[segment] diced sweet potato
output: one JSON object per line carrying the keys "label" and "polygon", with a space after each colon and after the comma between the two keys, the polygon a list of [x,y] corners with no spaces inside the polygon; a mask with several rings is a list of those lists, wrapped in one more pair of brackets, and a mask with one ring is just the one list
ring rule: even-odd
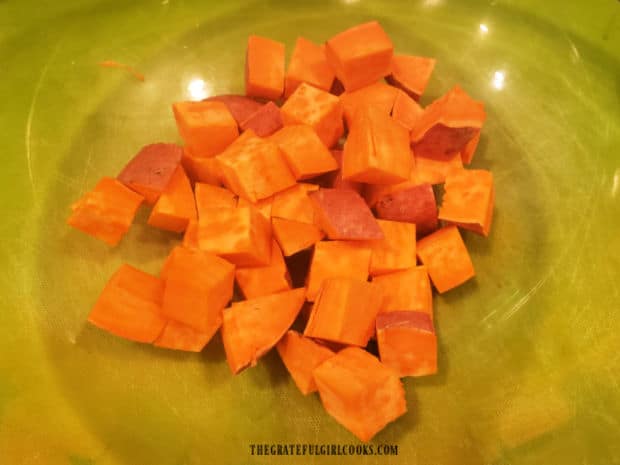
{"label": "diced sweet potato", "polygon": [[291,375],[295,383],[302,393],[306,395],[317,391],[317,387],[313,375],[313,370],[323,362],[334,355],[333,351],[309,338],[303,336],[295,331],[289,330],[276,346],[279,354],[284,364]]}
{"label": "diced sweet potato", "polygon": [[380,288],[372,283],[365,281],[347,278],[330,278],[324,280],[319,293],[315,301],[304,332],[305,336],[349,345],[366,346],[374,331],[374,323],[382,301],[382,293]]}
{"label": "diced sweet potato", "polygon": [[273,234],[285,256],[290,256],[308,248],[320,241],[324,238],[324,234],[316,225],[299,221],[273,217],[272,224]]}
{"label": "diced sweet potato", "polygon": [[277,99],[282,95],[284,88],[285,54],[285,44],[266,38],[254,35],[250,35],[248,39],[246,55],[245,78],[245,88],[247,96],[263,98],[273,100]]}
{"label": "diced sweet potato", "polygon": [[201,352],[213,335],[208,332],[198,331],[192,327],[174,320],[169,320],[161,333],[153,343],[156,347],[193,352]]}
{"label": "diced sweet potato", "polygon": [[437,340],[432,321],[426,313],[406,311],[397,311],[388,313],[382,313],[377,316],[376,323],[377,340],[381,362],[393,369],[400,377],[411,376],[423,376],[437,373]]}
{"label": "diced sweet potato", "polygon": [[368,279],[371,250],[362,243],[350,241],[324,241],[316,243],[307,280],[307,300],[314,301],[318,294],[324,280],[328,278],[349,278],[364,281]]}
{"label": "diced sweet potato", "polygon": [[367,442],[389,423],[407,412],[404,388],[396,373],[391,369],[384,365],[374,356],[359,347],[350,347],[342,350],[318,366],[313,372],[321,400],[327,412],[362,441]]}
{"label": "diced sweet potato", "polygon": [[475,276],[474,268],[467,250],[459,232],[456,226],[446,226],[419,241],[417,245],[417,255],[421,262],[426,266],[432,282],[438,292],[442,293],[454,288]]}
{"label": "diced sweet potato", "polygon": [[303,223],[314,224],[314,208],[312,202],[308,196],[308,193],[320,189],[316,184],[299,183],[288,189],[274,195],[273,199],[271,216],[275,218],[279,218],[298,221]]}
{"label": "diced sweet potato", "polygon": [[229,95],[222,95],[214,96],[204,99],[208,101],[218,101],[225,104],[238,125],[245,121],[253,114],[261,108],[263,104],[251,98],[245,96],[228,94]]}
{"label": "diced sweet potato", "polygon": [[190,220],[195,220],[197,217],[196,206],[194,196],[190,182],[184,171],[183,167],[179,165],[175,171],[170,181],[162,193],[154,206],[148,219],[148,224],[155,227],[169,231],[180,233],[185,230]]}
{"label": "diced sweet potato", "polygon": [[144,196],[145,202],[151,205],[155,203],[169,182],[175,170],[180,163],[183,153],[182,148],[176,144],[160,143],[145,145],[125,166],[117,177],[117,179],[131,189]]}
{"label": "diced sweet potato", "polygon": [[409,269],[377,276],[373,278],[373,282],[382,290],[384,297],[380,311],[382,313],[405,310],[422,312],[428,314],[432,320],[433,316],[432,299],[432,292],[426,266],[417,266]]}
{"label": "diced sweet potato", "polygon": [[193,155],[189,147],[185,146],[183,149],[183,155],[181,163],[189,179],[193,182],[199,182],[218,186],[222,184],[222,175],[219,169],[218,163],[216,158],[208,157],[200,157]]}
{"label": "diced sweet potato", "polygon": [[340,97],[343,107],[344,117],[348,127],[350,128],[353,120],[354,114],[361,108],[369,106],[373,106],[373,112],[380,112],[388,116],[392,111],[399,90],[382,82],[377,82],[351,92],[344,92]]}
{"label": "diced sweet potato", "polygon": [[411,179],[417,184],[439,184],[444,183],[448,172],[456,168],[463,168],[460,152],[455,152],[446,156],[433,156],[429,157],[415,155],[415,167],[412,172]]}
{"label": "diced sweet potato", "polygon": [[463,165],[464,164],[470,164],[472,160],[480,140],[480,132],[470,140],[460,152]]}
{"label": "diced sweet potato", "polygon": [[305,289],[300,288],[235,303],[223,312],[222,337],[228,363],[233,374],[237,374],[248,366],[254,366],[259,358],[276,345],[294,321],[304,302]]}
{"label": "diced sweet potato", "polygon": [[270,221],[272,214],[272,206],[275,195],[255,202],[250,202],[243,198],[239,198],[237,203],[238,207],[252,207],[256,209],[266,220]]}
{"label": "diced sweet potato", "polygon": [[391,69],[390,75],[385,78],[391,84],[398,87],[411,96],[417,102],[425,89],[435,66],[436,60],[432,58],[408,55],[394,54],[392,58]]}
{"label": "diced sweet potato", "polygon": [[209,214],[209,211],[214,208],[233,208],[237,206],[237,196],[225,188],[197,182],[194,187],[194,192],[196,203],[196,207],[199,219]]}
{"label": "diced sweet potato", "polygon": [[396,221],[413,223],[416,225],[417,235],[422,236],[428,234],[436,229],[438,225],[437,214],[437,207],[432,187],[430,184],[420,184],[409,188],[388,194],[378,200],[375,206],[378,218]]}
{"label": "diced sweet potato", "polygon": [[404,92],[399,90],[397,93],[392,110],[392,118],[410,131],[421,116],[424,111],[418,103]]}
{"label": "diced sweet potato", "polygon": [[290,278],[286,264],[279,246],[274,240],[271,247],[271,259],[269,265],[257,267],[237,268],[235,272],[236,281],[246,299],[251,299],[291,289]]}
{"label": "diced sweet potato", "polygon": [[329,39],[326,44],[326,54],[328,62],[334,70],[337,77],[343,84],[345,89],[350,92],[371,84],[381,79],[390,72],[391,61],[393,53],[393,44],[378,22],[374,21],[361,24],[346,30]]}
{"label": "diced sweet potato", "polygon": [[415,250],[416,240],[416,225],[411,223],[385,220],[377,220],[378,223],[384,235],[384,240],[368,241],[368,245],[372,250],[369,272],[371,276],[375,276],[383,274],[415,267],[416,263],[416,254]]}
{"label": "diced sweet potato", "polygon": [[310,41],[302,37],[298,37],[293,51],[290,60],[285,79],[285,98],[289,97],[301,83],[305,82],[319,89],[329,91],[334,80],[334,73],[327,61],[325,54],[324,46],[317,45]]}
{"label": "diced sweet potato", "polygon": [[383,234],[372,213],[361,196],[352,190],[344,189],[327,189],[323,188],[308,194],[315,207],[315,220],[330,239],[343,240],[372,240],[383,239]]}
{"label": "diced sweet potato", "polygon": [[245,120],[240,123],[240,128],[243,132],[249,129],[253,130],[256,135],[260,137],[267,137],[279,130],[283,125],[280,113],[280,108],[274,103],[270,101],[262,106]]}
{"label": "diced sweet potato", "polygon": [[314,181],[323,187],[329,187],[339,189],[349,189],[361,194],[365,186],[361,183],[350,181],[346,181],[342,179],[342,170],[343,150],[332,149],[331,152],[338,165],[338,169],[332,172],[325,174]]}

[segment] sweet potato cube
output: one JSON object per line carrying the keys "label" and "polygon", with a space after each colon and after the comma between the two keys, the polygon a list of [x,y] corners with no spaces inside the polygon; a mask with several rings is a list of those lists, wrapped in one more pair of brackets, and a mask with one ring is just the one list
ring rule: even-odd
{"label": "sweet potato cube", "polygon": [[373,282],[382,290],[384,297],[380,311],[382,313],[405,310],[422,312],[428,314],[433,320],[432,296],[432,292],[426,267],[422,266],[418,266],[409,269],[377,276],[373,278]]}
{"label": "sweet potato cube", "polygon": [[421,184],[408,187],[404,189],[389,193],[377,200],[375,206],[378,218],[395,221],[414,223],[418,237],[425,235],[437,229],[438,224],[437,215],[437,206],[433,190],[431,184]]}
{"label": "sweet potato cube", "polygon": [[237,196],[225,188],[197,182],[194,187],[194,192],[196,203],[196,207],[198,214],[198,218],[208,215],[210,210],[214,208],[233,208],[237,206]]}
{"label": "sweet potato cube", "polygon": [[117,336],[139,342],[149,343],[156,339],[166,324],[166,318],[162,315],[161,310],[164,288],[164,282],[160,279],[128,265],[124,264],[114,273],[98,298],[88,317],[88,321],[92,324]]}
{"label": "sweet potato cube", "polygon": [[364,184],[352,181],[343,180],[342,175],[343,150],[331,150],[331,152],[338,165],[338,169],[321,177],[320,182],[322,186],[340,189],[349,189],[355,191],[361,195],[364,189]]}
{"label": "sweet potato cube", "polygon": [[162,308],[162,312],[166,317],[187,325],[211,338],[222,324],[222,311],[232,297],[234,280],[234,265],[221,258],[210,253],[195,249],[187,249],[183,247],[176,247],[171,253],[164,266],[162,273],[165,283]]}
{"label": "sweet potato cube", "polygon": [[298,388],[305,395],[318,391],[313,375],[313,370],[323,362],[334,355],[334,352],[328,348],[304,336],[293,330],[289,330],[276,346],[278,352],[283,362]]}
{"label": "sweet potato cube", "polygon": [[394,54],[392,58],[390,75],[385,78],[391,85],[396,86],[405,92],[417,102],[425,89],[436,64],[436,60],[432,58],[399,54]]}
{"label": "sweet potato cube", "polygon": [[323,406],[330,415],[362,441],[367,442],[389,423],[406,413],[407,409],[403,385],[395,372],[383,364],[374,356],[359,347],[347,347],[325,361],[313,371],[314,377]]}
{"label": "sweet potato cube", "polygon": [[298,37],[293,50],[285,77],[285,89],[284,94],[285,98],[289,97],[297,88],[302,83],[307,83],[319,89],[326,91],[330,91],[335,76],[333,71],[326,59],[324,47],[316,44],[302,37]]}
{"label": "sweet potato cube", "polygon": [[375,329],[374,323],[381,306],[383,296],[380,288],[372,283],[365,281],[347,278],[330,278],[324,280],[319,293],[314,303],[304,332],[305,336],[349,345],[366,346]]}
{"label": "sweet potato cube", "polygon": [[66,223],[71,226],[107,243],[108,245],[115,246],[129,229],[137,210],[144,198],[139,194],[130,189],[117,180],[109,177],[104,177],[97,184],[93,190],[87,193],[71,206],[72,212]]}
{"label": "sweet potato cube", "polygon": [[289,169],[277,145],[270,141],[256,136],[252,130],[248,130],[221,154],[217,158],[225,185],[236,194],[251,202],[255,202],[268,197],[295,184],[295,179]]}
{"label": "sweet potato cube", "polygon": [[465,282],[474,276],[475,272],[469,255],[457,227],[452,225],[441,228],[417,243],[417,255],[420,260],[427,268],[431,280],[438,292],[443,293]]}
{"label": "sweet potato cube", "polygon": [[319,292],[324,280],[328,278],[349,278],[364,281],[368,279],[370,261],[371,257],[371,250],[362,243],[351,241],[324,241],[316,243],[307,280],[307,300],[314,301]]}
{"label": "sweet potato cube", "polygon": [[251,98],[240,95],[226,94],[224,95],[220,95],[208,97],[206,101],[217,101],[225,104],[238,125],[245,121],[253,114],[263,106],[263,104]]}
{"label": "sweet potato cube", "polygon": [[341,81],[347,91],[353,91],[376,82],[389,74],[393,52],[393,44],[378,22],[374,21],[355,26],[340,33],[328,40],[326,44],[326,54],[328,62],[334,70],[337,78]]}
{"label": "sweet potato cube", "polygon": [[439,184],[444,183],[448,172],[456,168],[463,168],[462,161],[461,152],[455,152],[445,156],[429,156],[415,155],[415,166],[412,172],[411,179],[417,184]]}
{"label": "sweet potato cube", "polygon": [[464,164],[471,164],[472,160],[480,140],[480,132],[470,140],[464,147],[460,152],[463,165]]}
{"label": "sweet potato cube", "polygon": [[192,190],[190,182],[184,171],[183,167],[179,165],[175,171],[170,181],[160,196],[153,208],[148,219],[148,224],[155,227],[166,230],[179,233],[184,232],[190,220],[195,220],[197,216],[194,194]]}
{"label": "sweet potato cube", "polygon": [[411,223],[385,220],[377,220],[378,223],[384,235],[384,239],[372,241],[368,241],[368,245],[372,250],[369,271],[370,276],[374,276],[415,267],[416,263],[416,254],[415,250],[416,240],[416,225]]}
{"label": "sweet potato cube", "polygon": [[305,223],[314,224],[314,207],[307,193],[320,189],[316,184],[299,183],[288,189],[274,195],[273,199],[271,217],[293,220]]}
{"label": "sweet potato cube", "polygon": [[211,338],[213,334],[196,330],[192,327],[174,320],[168,320],[162,332],[153,343],[155,346],[169,349],[193,352],[200,352],[204,348]]}
{"label": "sweet potato cube", "polygon": [[471,139],[478,135],[486,117],[483,103],[474,100],[458,86],[456,86],[447,93],[426,107],[423,113],[412,129],[411,134],[412,147],[416,156],[435,157],[444,157],[461,151]]}
{"label": "sweet potato cube", "polygon": [[271,248],[271,259],[269,264],[265,266],[241,268],[237,268],[235,272],[235,278],[238,285],[246,299],[251,299],[291,289],[290,278],[286,264],[282,255],[282,251],[274,239]]}
{"label": "sweet potato cube", "polygon": [[252,207],[258,211],[266,220],[271,221],[272,212],[272,207],[274,196],[262,199],[256,202],[250,202],[243,198],[239,198],[237,204],[238,207]]}
{"label": "sweet potato cube", "polygon": [[150,205],[154,204],[170,181],[176,168],[180,164],[183,153],[183,149],[179,146],[175,144],[159,143],[145,145],[125,166],[117,177],[118,180],[134,191],[144,196],[145,202]]}
{"label": "sweet potato cube", "polygon": [[490,230],[494,204],[494,195],[493,176],[491,172],[486,170],[474,170],[456,169],[449,172],[446,178],[445,189],[442,205],[439,211],[439,219],[475,232],[487,237]]}
{"label": "sweet potato cube", "polygon": [[248,366],[255,366],[258,359],[278,343],[294,321],[303,305],[305,290],[301,288],[260,297],[235,303],[223,312],[222,336],[228,364],[233,374],[237,374]]}
{"label": "sweet potato cube", "polygon": [[351,92],[344,92],[340,97],[343,107],[343,112],[346,124],[350,129],[355,113],[360,109],[368,106],[372,106],[374,112],[378,112],[389,116],[392,111],[399,89],[381,82],[377,82],[367,86]]}
{"label": "sweet potato cube", "polygon": [[437,373],[437,340],[432,321],[426,313],[406,311],[397,311],[388,313],[382,313],[377,316],[376,323],[377,342],[381,362],[395,370],[399,377],[412,376],[423,376]]}
{"label": "sweet potato cube", "polygon": [[243,132],[251,128],[255,134],[260,137],[267,137],[279,130],[283,125],[280,113],[280,108],[274,103],[270,101],[259,108],[256,112],[252,114],[245,120],[241,122],[240,127]]}
{"label": "sweet potato cube", "polygon": [[308,248],[320,241],[324,238],[324,234],[316,225],[299,221],[273,217],[272,224],[273,234],[285,256],[290,256],[300,251]]}
{"label": "sweet potato cube", "polygon": [[284,86],[285,56],[285,44],[266,38],[254,35],[249,35],[246,54],[245,79],[245,88],[247,96],[276,100],[283,94]]}
{"label": "sweet potato cube", "polygon": [[238,134],[237,123],[224,103],[216,101],[186,101],[173,103],[173,111],[179,134],[194,155],[200,157],[211,157],[221,152],[237,138]]}
{"label": "sweet potato cube", "polygon": [[404,127],[409,131],[415,126],[415,124],[424,112],[421,106],[413,99],[404,92],[399,90],[397,93],[392,110],[392,118]]}
{"label": "sweet potato cube", "polygon": [[183,156],[181,160],[181,164],[186,172],[189,179],[193,182],[199,182],[218,186],[222,184],[222,176],[217,159],[213,157],[199,157],[193,154],[190,148],[186,146],[183,149]]}
{"label": "sweet potato cube", "polygon": [[383,239],[383,233],[372,213],[367,205],[359,194],[351,190],[323,188],[308,194],[315,207],[315,221],[323,230],[329,239],[342,240],[372,240]]}
{"label": "sweet potato cube", "polygon": [[268,266],[271,259],[271,225],[254,207],[238,207],[236,208],[224,208],[211,210],[207,216],[200,219],[198,225],[198,242],[200,249],[220,256],[240,267],[259,266]]}
{"label": "sweet potato cube", "polygon": [[326,147],[333,147],[344,133],[343,114],[343,109],[339,98],[325,91],[316,88],[305,83],[301,83],[280,109],[284,125],[303,124],[311,126]]}
{"label": "sweet potato cube", "polygon": [[403,126],[393,120],[389,115],[374,111],[374,107],[363,107],[356,112],[344,148],[342,177],[346,180],[376,184],[392,184],[408,180],[414,163],[410,148],[408,132]]}

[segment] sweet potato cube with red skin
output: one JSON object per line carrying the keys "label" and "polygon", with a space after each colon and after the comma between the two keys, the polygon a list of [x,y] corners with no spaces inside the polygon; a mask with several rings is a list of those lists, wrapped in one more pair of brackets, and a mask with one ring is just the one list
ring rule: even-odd
{"label": "sweet potato cube with red skin", "polygon": [[291,285],[289,273],[280,248],[275,240],[272,240],[271,253],[271,259],[269,264],[265,266],[241,268],[237,268],[235,272],[235,278],[238,285],[246,299],[251,299],[291,289]]}
{"label": "sweet potato cube with red skin", "polygon": [[335,160],[330,152],[310,126],[306,125],[289,125],[284,127],[270,137],[270,140],[277,144],[281,150],[293,174],[297,180],[308,179],[324,173],[336,170],[338,166]]}
{"label": "sweet potato cube with red skin", "polygon": [[388,83],[399,88],[417,101],[423,93],[429,81],[437,60],[431,58],[399,54],[394,54],[392,58],[391,69],[389,76],[385,77]]}
{"label": "sweet potato cube with red skin", "polygon": [[266,220],[271,221],[272,212],[272,206],[275,195],[255,202],[250,202],[243,198],[239,198],[237,204],[238,207],[252,207],[258,211]]}
{"label": "sweet potato cube with red skin", "polygon": [[67,221],[69,225],[107,243],[111,246],[115,246],[129,229],[137,211],[144,198],[139,194],[128,188],[115,178],[104,177],[97,184],[93,190],[87,193],[75,203],[71,205],[72,213]]}
{"label": "sweet potato cube with red skin", "polygon": [[474,100],[458,86],[456,86],[447,93],[427,106],[411,131],[411,145],[416,156],[433,157],[445,157],[461,151],[471,139],[477,136],[486,118],[483,103]]}
{"label": "sweet potato cube with red skin", "polygon": [[305,82],[319,89],[326,91],[330,91],[335,76],[333,71],[326,59],[324,46],[316,44],[302,37],[298,37],[293,50],[285,77],[285,88],[284,95],[286,99],[294,92],[301,83]]}
{"label": "sweet potato cube with red skin", "polygon": [[287,219],[273,217],[272,220],[272,226],[273,234],[281,249],[284,255],[288,257],[308,248],[319,242],[325,237],[323,232],[314,224]]}
{"label": "sweet potato cube with red skin", "polygon": [[460,152],[455,152],[446,156],[415,156],[415,166],[412,172],[411,179],[417,184],[440,184],[445,182],[448,172],[456,168],[463,168],[462,161]]}
{"label": "sweet potato cube with red skin", "polygon": [[282,96],[284,88],[285,58],[285,44],[266,38],[254,35],[250,35],[248,39],[246,55],[245,76],[245,90],[247,96],[276,100]]}
{"label": "sweet potato cube with red skin", "polygon": [[220,95],[208,97],[205,101],[216,101],[224,103],[239,126],[263,106],[263,104],[249,97],[239,95],[227,94],[225,95]]}
{"label": "sweet potato cube with red skin", "polygon": [[194,187],[194,192],[196,203],[196,207],[198,214],[198,218],[208,215],[210,210],[214,208],[233,208],[237,206],[237,196],[233,193],[226,189],[218,186],[197,182]]}
{"label": "sweet potato cube with red skin", "polygon": [[334,352],[328,348],[304,336],[293,330],[289,330],[276,346],[278,352],[284,364],[291,375],[296,385],[304,396],[317,391],[317,387],[313,375],[313,370],[323,362],[334,355]]}
{"label": "sweet potato cube with red skin", "polygon": [[406,413],[407,409],[404,389],[402,383],[395,372],[383,364],[375,357],[360,347],[347,347],[314,369],[313,374],[323,406],[331,416],[363,442],[367,442],[389,423]]}
{"label": "sweet potato cube with red skin", "polygon": [[148,219],[148,224],[157,228],[179,233],[185,231],[189,221],[197,219],[197,214],[194,194],[192,190],[190,182],[182,167],[179,164],[170,181],[162,193],[154,206]]}
{"label": "sweet potato cube with red skin", "polygon": [[376,203],[375,208],[378,218],[395,221],[407,222],[415,224],[418,237],[423,236],[437,229],[438,224],[437,215],[437,206],[433,190],[431,184],[420,184],[405,189],[390,193],[379,199]]}
{"label": "sweet potato cube with red skin", "polygon": [[417,242],[417,255],[419,259],[427,268],[431,281],[439,293],[443,293],[456,287],[475,276],[475,271],[466,247],[456,226],[451,225],[442,228]]}
{"label": "sweet potato cube with red skin", "polygon": [[404,127],[409,131],[415,126],[415,124],[424,112],[423,108],[413,99],[404,92],[399,90],[396,96],[392,110],[392,118]]}
{"label": "sweet potato cube with red skin", "polygon": [[221,152],[237,138],[239,133],[237,123],[224,103],[215,101],[185,101],[173,103],[173,111],[179,134],[194,155],[200,157],[212,157]]}
{"label": "sweet potato cube with red skin", "polygon": [[222,324],[222,311],[232,298],[234,281],[234,265],[216,255],[196,249],[189,249],[179,246],[173,249],[162,270],[162,277],[165,281],[165,285],[162,308],[162,312],[166,317],[187,325],[204,334],[209,341]]}
{"label": "sweet potato cube with red skin", "polygon": [[326,44],[326,54],[328,62],[334,70],[337,78],[341,81],[346,91],[350,92],[371,84],[381,79],[389,73],[393,54],[393,43],[377,21],[373,21],[355,26],[340,33],[329,39]]}
{"label": "sweet potato cube with red skin", "polygon": [[258,137],[267,137],[279,130],[283,125],[280,113],[280,108],[274,103],[270,101],[261,107],[240,124],[241,131],[245,131],[251,128]]}
{"label": "sweet potato cube with red skin", "polygon": [[410,149],[408,131],[387,114],[376,112],[373,106],[360,108],[355,114],[348,137],[344,145],[342,176],[345,180],[375,184],[391,184],[406,181],[409,177],[414,163]]}
{"label": "sweet potato cube with red skin", "polygon": [[304,288],[300,288],[234,303],[223,312],[222,336],[228,364],[233,374],[237,374],[248,366],[255,366],[258,359],[276,345],[293,323],[303,305],[305,292]]}
{"label": "sweet potato cube with red skin", "polygon": [[476,150],[480,140],[480,132],[470,140],[460,152],[462,161],[462,163],[467,165],[471,163]]}
{"label": "sweet potato cube with red skin", "polygon": [[207,216],[200,219],[198,225],[198,242],[200,249],[217,255],[224,258],[239,267],[262,266],[268,266],[271,260],[271,224],[254,207],[238,207],[236,208],[224,208],[211,210]]}
{"label": "sweet potato cube with red skin", "polygon": [[494,203],[494,193],[493,176],[491,172],[486,170],[475,170],[455,169],[450,171],[446,177],[445,192],[439,214],[439,219],[445,222],[450,223],[475,232],[484,236],[488,236],[491,226]]}
{"label": "sweet potato cube with red skin", "polygon": [[359,194],[351,190],[323,188],[308,194],[315,208],[315,220],[317,224],[326,234],[329,239],[336,240],[376,240],[384,238],[382,231],[367,205]]}
{"label": "sweet potato cube with red skin", "polygon": [[376,321],[376,330],[379,353],[381,362],[395,371],[399,377],[431,375],[437,373],[437,340],[432,320],[426,313],[407,311],[398,311],[394,312],[378,314]]}
{"label": "sweet potato cube with red skin", "polygon": [[372,283],[365,281],[347,278],[329,278],[324,280],[319,293],[315,301],[304,332],[305,336],[344,344],[365,347],[374,332],[374,323],[381,306],[383,296],[380,288]]}
{"label": "sweet potato cube with red skin", "polygon": [[183,149],[183,156],[181,160],[181,163],[189,179],[193,182],[199,182],[219,186],[223,184],[222,175],[216,158],[212,157],[199,157],[194,155],[186,145]]}
{"label": "sweet potato cube with red skin", "polygon": [[281,114],[284,125],[303,124],[311,126],[326,147],[333,147],[344,133],[343,114],[343,109],[339,98],[325,91],[316,88],[305,83],[301,83],[281,108]]}
{"label": "sweet potato cube with red skin", "polygon": [[353,121],[354,114],[362,107],[372,106],[374,112],[378,112],[389,116],[392,111],[399,90],[382,82],[377,82],[367,86],[351,92],[344,92],[340,97],[343,107],[343,111],[346,124],[350,128]]}
{"label": "sweet potato cube with red skin", "polygon": [[166,318],[162,315],[161,310],[164,288],[164,282],[160,279],[128,265],[124,264],[114,273],[98,298],[88,317],[88,321],[92,324],[117,336],[138,342],[151,343],[160,334],[166,323]]}
{"label": "sweet potato cube with red skin", "polygon": [[271,216],[274,218],[280,218],[297,221],[305,223],[314,224],[314,207],[307,193],[318,190],[320,187],[314,184],[302,183],[298,183],[292,187],[276,194],[273,198]]}
{"label": "sweet potato cube with red skin", "polygon": [[192,327],[174,320],[168,320],[162,332],[152,344],[158,347],[191,352],[201,352],[213,335],[208,332],[198,331]]}
{"label": "sweet potato cube with red skin", "polygon": [[385,220],[377,220],[378,223],[384,235],[384,240],[368,241],[368,245],[372,250],[369,272],[370,276],[374,276],[415,267],[416,263],[416,253],[415,249],[416,241],[416,228],[415,224],[404,222],[400,222]]}
{"label": "sweet potato cube with red skin", "polygon": [[290,170],[277,145],[269,140],[257,137],[252,130],[248,130],[221,154],[217,158],[225,185],[233,192],[251,202],[255,202],[266,198],[295,184],[295,179]]}
{"label": "sweet potato cube with red skin", "polygon": [[364,281],[368,280],[371,251],[369,247],[363,243],[352,241],[324,241],[316,243],[307,279],[307,301],[314,301],[319,292],[324,280],[328,278],[349,278]]}
{"label": "sweet potato cube with red skin", "polygon": [[175,144],[159,143],[147,145],[141,148],[139,152],[130,160],[117,177],[118,180],[131,189],[143,196],[147,204],[153,205],[157,200],[169,182],[178,165],[180,164],[183,153],[183,148]]}
{"label": "sweet potato cube with red skin", "polygon": [[380,313],[384,313],[403,310],[422,312],[428,314],[433,320],[432,293],[429,277],[425,266],[417,266],[409,269],[373,277],[373,281],[382,291],[384,297],[380,311]]}

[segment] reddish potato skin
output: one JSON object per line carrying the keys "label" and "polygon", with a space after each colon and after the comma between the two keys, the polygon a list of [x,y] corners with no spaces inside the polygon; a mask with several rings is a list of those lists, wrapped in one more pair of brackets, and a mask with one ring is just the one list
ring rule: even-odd
{"label": "reddish potato skin", "polygon": [[477,136],[480,132],[480,128],[466,127],[453,128],[441,124],[437,124],[428,130],[420,141],[412,143],[412,148],[415,155],[424,157],[437,158],[446,157],[456,152],[462,151],[470,140]]}
{"label": "reddish potato skin", "polygon": [[435,197],[431,184],[421,184],[400,191],[388,194],[377,201],[375,208],[378,218],[387,220],[396,221],[407,222],[416,224],[416,231],[418,238],[430,233],[437,229],[438,225],[438,212]]}
{"label": "reddish potato skin", "polygon": [[246,96],[229,94],[227,95],[212,96],[204,100],[213,101],[218,101],[224,103],[239,126],[240,124],[246,120],[261,108],[263,105],[255,100]]}
{"label": "reddish potato skin", "polygon": [[163,143],[156,143],[147,145],[141,148],[139,152],[130,160],[117,177],[118,180],[129,188],[143,195],[147,204],[154,204],[171,179],[172,175],[179,164],[183,155],[183,148],[175,144]]}
{"label": "reddish potato skin", "polygon": [[274,133],[278,130],[283,127],[280,111],[279,107],[273,102],[269,102],[262,106],[244,121],[240,123],[240,129],[243,131],[250,129],[254,131],[257,136],[262,137],[267,137]]}

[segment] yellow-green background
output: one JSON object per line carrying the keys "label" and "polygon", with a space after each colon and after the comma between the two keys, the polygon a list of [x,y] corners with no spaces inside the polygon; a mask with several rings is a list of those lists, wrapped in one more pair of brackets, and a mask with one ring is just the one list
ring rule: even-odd
{"label": "yellow-green background", "polygon": [[[304,464],[613,464],[620,463],[620,323],[620,207],[620,2],[612,1],[469,0],[263,2],[167,0],[49,1],[2,0],[0,8],[0,463],[89,465]],[[316,396],[300,396],[275,353],[268,354],[256,367],[234,378],[228,372],[219,336],[200,354],[178,354],[117,339],[84,324],[87,313],[110,273],[125,261],[155,273],[175,237],[145,227],[145,212],[119,247],[112,249],[65,226],[69,205],[105,174],[113,175],[140,146],[153,141],[177,141],[169,103],[187,97],[187,84],[196,77],[205,80],[213,93],[242,91],[245,37],[254,32],[293,44],[298,33],[320,42],[339,30],[368,19],[378,19],[394,40],[397,51],[434,56],[439,60],[424,102],[428,102],[456,83],[487,104],[488,120],[474,166],[493,170],[497,189],[496,215],[490,239],[464,234],[477,271],[477,279],[435,300],[440,341],[440,374],[429,379],[405,380],[410,412],[376,436],[374,444],[398,443],[399,457],[252,457],[248,444],[266,442],[356,443],[353,437],[324,413]],[[100,68],[96,63],[109,59],[131,64],[147,76],[143,84],[120,70]],[[505,73],[503,89],[492,86],[496,70]]]}

